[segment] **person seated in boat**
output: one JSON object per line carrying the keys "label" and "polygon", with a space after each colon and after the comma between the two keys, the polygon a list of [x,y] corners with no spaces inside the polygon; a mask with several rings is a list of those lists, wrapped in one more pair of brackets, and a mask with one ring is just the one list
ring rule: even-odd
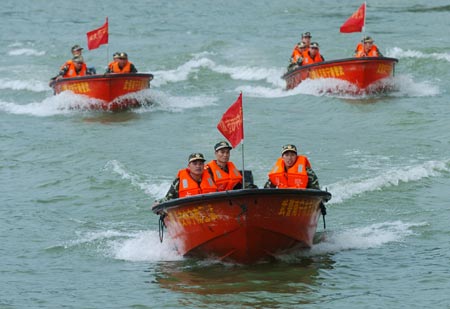
{"label": "person seated in boat", "polygon": [[107,73],[136,73],[138,72],[136,68],[132,62],[128,61],[128,57],[127,53],[123,52],[121,52],[118,56],[118,60],[115,64],[114,62],[111,68],[108,67],[106,74]]}
{"label": "person seated in boat", "polygon": [[296,145],[288,144],[282,147],[281,156],[277,161],[268,175],[269,178],[263,188],[296,188],[303,189],[307,188],[316,189],[320,189],[318,178],[314,171],[313,171],[310,163],[307,157],[302,155],[298,155]]}
{"label": "person seated in boat", "polygon": [[324,61],[324,57],[320,54],[319,48],[319,44],[316,42],[312,42],[310,45],[309,49],[304,51],[303,54],[303,58],[302,65],[307,65]]}
{"label": "person seated in boat", "polygon": [[119,58],[120,52],[115,52],[113,55],[113,59],[108,65],[107,71],[110,70],[112,70],[112,66],[115,65],[113,64],[119,61]]}
{"label": "person seated in boat", "polygon": [[62,68],[59,73],[56,77],[52,78],[52,80],[58,80],[62,78],[78,77],[87,75],[87,69],[86,65],[82,56],[76,56],[72,58],[72,61]]}
{"label": "person seated in boat", "polygon": [[303,54],[307,48],[306,44],[303,42],[299,42],[296,47],[293,51],[291,56],[290,63],[288,67],[288,70],[292,70],[295,69],[302,64],[303,58]]}
{"label": "person seated in boat", "polygon": [[225,141],[222,141],[214,145],[215,157],[216,159],[209,162],[205,167],[208,171],[213,179],[217,187],[217,191],[224,191],[231,190],[242,189],[242,182],[243,178],[240,172],[230,160],[230,153],[232,148],[229,143]]}
{"label": "person seated in boat", "polygon": [[370,36],[365,36],[357,46],[354,53],[354,57],[360,58],[361,57],[383,57],[383,56],[376,45],[374,43],[373,45],[374,41]]}
{"label": "person seated in boat", "polygon": [[202,153],[192,153],[188,158],[188,167],[179,171],[175,180],[173,181],[169,190],[164,198],[155,203],[156,204],[177,198],[180,198],[202,194],[217,192],[217,187],[208,171],[206,170],[204,165],[205,159]]}

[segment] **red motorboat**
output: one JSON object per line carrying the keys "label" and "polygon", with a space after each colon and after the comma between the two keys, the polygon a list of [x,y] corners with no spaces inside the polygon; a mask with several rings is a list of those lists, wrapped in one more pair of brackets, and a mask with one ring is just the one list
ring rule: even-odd
{"label": "red motorboat", "polygon": [[[382,57],[367,57],[365,58],[353,58],[341,59],[316,63],[310,65],[300,66],[293,70],[288,72],[281,77],[286,80],[286,90],[293,89],[306,79],[337,79],[349,82],[355,88],[349,89],[344,89],[344,92],[348,92],[356,94],[367,94],[392,90],[393,86],[389,78],[393,77],[395,72],[395,66],[398,60],[394,58]],[[336,89],[329,89],[332,91]]]}
{"label": "red motorboat", "polygon": [[171,200],[154,206],[151,210],[160,216],[160,237],[162,242],[165,227],[174,242],[179,253],[189,257],[218,259],[243,264],[248,264],[271,259],[278,254],[286,253],[303,248],[311,248],[320,215],[325,213],[324,203],[331,199],[331,193],[324,191],[309,189],[244,189],[238,190],[213,193]]}
{"label": "red motorboat", "polygon": [[134,98],[122,98],[125,95],[150,88],[150,82],[153,78],[152,74],[135,73],[125,74],[115,74],[94,75],[89,75],[80,77],[64,78],[52,81],[49,85],[54,89],[54,93],[58,94],[64,91],[71,91],[76,94],[85,95],[102,101],[97,104],[90,104],[88,108],[110,111],[120,111],[140,107],[143,103]]}

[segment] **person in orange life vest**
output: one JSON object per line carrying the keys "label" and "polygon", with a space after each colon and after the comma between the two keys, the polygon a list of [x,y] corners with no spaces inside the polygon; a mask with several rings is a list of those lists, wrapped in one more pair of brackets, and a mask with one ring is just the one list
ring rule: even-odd
{"label": "person in orange life vest", "polygon": [[118,61],[115,63],[113,63],[112,67],[108,69],[106,73],[136,73],[138,72],[136,68],[133,63],[128,61],[128,57],[127,53],[123,52],[121,52],[118,56]]}
{"label": "person in orange life vest", "polygon": [[111,61],[108,65],[108,67],[106,72],[107,74],[110,69],[112,72],[112,68],[114,64],[115,63],[119,61],[119,58],[120,52],[115,52],[113,55],[113,61]]}
{"label": "person in orange life vest", "polygon": [[243,178],[240,172],[230,160],[230,152],[232,148],[227,141],[221,141],[214,146],[215,154],[216,159],[209,162],[205,167],[208,171],[213,179],[217,187],[218,191],[224,191],[231,190],[242,189],[242,180]]}
{"label": "person in orange life vest", "polygon": [[282,146],[281,156],[277,161],[268,175],[269,179],[263,188],[296,188],[303,189],[307,188],[316,189],[320,189],[320,188],[317,176],[313,170],[309,161],[306,156],[298,155],[296,145],[289,144]]}
{"label": "person in orange life vest", "polygon": [[60,70],[61,70],[65,69],[63,68],[71,64],[72,62],[73,57],[79,56],[83,56],[82,55],[83,48],[82,47],[78,45],[75,45],[71,48],[72,58],[66,61],[60,68]]}
{"label": "person in orange life vest", "polygon": [[297,68],[302,63],[303,59],[303,52],[305,52],[306,48],[306,44],[303,42],[299,42],[296,47],[293,51],[291,56],[290,63],[288,67],[288,70],[291,70]]}
{"label": "person in orange life vest", "polygon": [[217,187],[208,171],[204,167],[205,160],[203,154],[199,153],[192,153],[188,159],[188,167],[180,170],[177,175],[165,197],[156,203],[155,204],[177,198],[181,198],[201,194],[217,192]]}
{"label": "person in orange life vest", "polygon": [[302,65],[306,65],[324,61],[324,57],[320,54],[319,49],[319,44],[316,42],[312,42],[309,49],[303,53],[303,58]]}
{"label": "person in orange life vest", "polygon": [[62,69],[59,73],[55,78],[57,80],[63,78],[68,78],[72,77],[85,76],[87,73],[87,69],[86,65],[82,56],[77,56],[73,57],[71,62],[64,67]]}
{"label": "person in orange life vest", "polygon": [[357,46],[354,53],[354,57],[383,57],[383,56],[376,45],[372,43],[375,41],[369,36],[365,36]]}

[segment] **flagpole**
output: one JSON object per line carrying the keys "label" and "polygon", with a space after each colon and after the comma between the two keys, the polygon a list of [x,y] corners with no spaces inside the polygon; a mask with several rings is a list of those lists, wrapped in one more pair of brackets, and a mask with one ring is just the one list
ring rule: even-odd
{"label": "flagpole", "polygon": [[365,26],[366,22],[367,10],[367,3],[366,1],[364,2],[365,8],[364,16],[363,27],[363,39],[365,36]]}
{"label": "flagpole", "polygon": [[[243,181],[242,188],[245,189],[245,166],[244,161],[245,163],[244,156],[244,144],[245,138],[243,138],[242,141],[242,148],[241,146],[242,154],[242,163],[243,177]],[[244,108],[243,99],[242,101],[242,136],[246,136],[244,134]],[[242,90],[240,94],[240,95],[242,99]]]}
{"label": "flagpole", "polygon": [[244,157],[244,142],[243,140],[241,149],[242,151],[242,160],[243,180],[242,188],[245,189],[245,172]]}

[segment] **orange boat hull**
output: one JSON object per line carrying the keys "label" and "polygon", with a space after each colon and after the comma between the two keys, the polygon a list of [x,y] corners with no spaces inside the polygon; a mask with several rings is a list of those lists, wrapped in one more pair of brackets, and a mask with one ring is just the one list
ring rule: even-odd
{"label": "orange boat hull", "polygon": [[312,246],[323,204],[331,198],[331,193],[315,190],[279,189],[247,189],[233,191],[221,192],[174,200],[154,206],[153,211],[159,215],[174,242],[179,253],[186,256],[201,258],[214,258],[244,264],[254,263],[263,260],[273,259],[274,255],[300,248],[308,248]]}
{"label": "orange boat hull", "polygon": [[100,109],[114,111],[124,110],[141,106],[141,103],[134,99],[120,99],[121,96],[150,88],[150,82],[153,78],[153,74],[147,74],[138,73],[134,74],[116,74],[90,75],[81,77],[65,78],[54,81],[51,85],[54,89],[54,93],[58,94],[64,91],[71,91],[76,94],[85,95],[91,98],[102,100],[102,103],[93,105],[91,109]]}
{"label": "orange boat hull", "polygon": [[332,78],[346,81],[354,85],[359,93],[369,93],[387,90],[385,84],[376,84],[382,80],[394,76],[395,70],[395,65],[398,61],[397,59],[384,57],[370,57],[366,58],[352,58],[329,61],[322,62],[304,66],[301,66],[294,70],[285,74],[282,78],[286,80],[286,89],[293,89],[306,79]]}

